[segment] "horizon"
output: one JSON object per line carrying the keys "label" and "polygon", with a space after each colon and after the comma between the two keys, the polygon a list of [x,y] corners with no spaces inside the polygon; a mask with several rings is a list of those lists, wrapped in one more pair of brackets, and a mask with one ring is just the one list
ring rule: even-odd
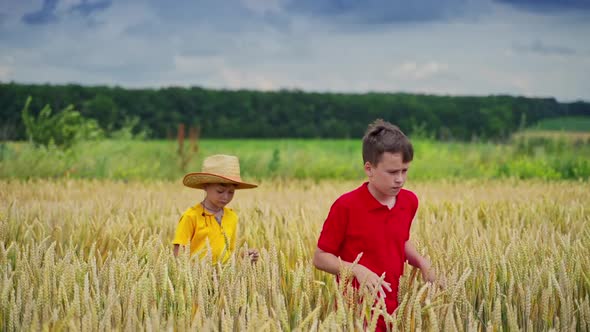
{"label": "horizon", "polygon": [[201,86],[196,85],[190,86],[181,86],[175,85],[156,87],[126,87],[118,85],[92,84],[87,85],[74,82],[58,83],[44,82],[14,82],[16,81],[4,82],[0,81],[0,84],[7,84],[24,85],[60,87],[65,86],[79,86],[85,88],[99,88],[133,90],[137,91],[144,90],[151,90],[155,91],[169,89],[177,88],[189,90],[192,89],[200,89],[212,91],[227,92],[236,92],[243,91],[264,93],[299,92],[308,94],[345,95],[360,95],[379,94],[424,96],[433,97],[470,98],[502,97],[535,99],[554,100],[559,103],[565,104],[580,103],[590,103],[590,100],[579,99],[571,100],[560,100],[552,96],[529,96],[510,94],[489,94],[485,95],[471,94],[446,94],[419,92],[397,91],[366,91],[362,92],[356,91],[325,91],[307,90],[295,88],[280,88],[276,90],[266,90],[247,88],[221,88]]}

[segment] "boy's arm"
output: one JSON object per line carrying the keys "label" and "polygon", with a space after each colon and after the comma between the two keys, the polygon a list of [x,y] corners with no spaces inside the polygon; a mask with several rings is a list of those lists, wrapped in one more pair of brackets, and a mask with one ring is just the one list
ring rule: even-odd
{"label": "boy's arm", "polygon": [[354,265],[350,262],[343,261],[331,253],[324,251],[318,247],[317,247],[314,253],[313,263],[316,268],[334,275],[339,275],[342,267],[348,268],[352,267],[352,272],[359,283],[365,282],[365,284],[373,289],[377,288],[382,297],[386,297],[386,292],[391,292],[391,287],[390,283],[381,280],[381,278],[374,272],[362,265],[358,263]]}
{"label": "boy's arm", "polygon": [[179,252],[179,245],[185,245],[189,244],[191,238],[194,232],[194,226],[193,221],[191,217],[185,213],[181,217],[178,224],[176,229],[174,238],[172,242],[174,246],[173,252],[174,256],[178,256]]}
{"label": "boy's arm", "polygon": [[424,281],[430,282],[434,282],[436,279],[435,273],[431,267],[431,264],[429,260],[419,254],[412,242],[409,239],[405,244],[405,250],[406,258],[409,264],[420,269],[423,277]]}

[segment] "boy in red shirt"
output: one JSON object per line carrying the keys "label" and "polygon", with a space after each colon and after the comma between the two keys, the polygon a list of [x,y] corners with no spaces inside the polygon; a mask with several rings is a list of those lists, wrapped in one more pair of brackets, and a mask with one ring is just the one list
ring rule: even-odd
{"label": "boy in red shirt", "polygon": [[[397,308],[399,278],[403,274],[404,262],[419,268],[425,281],[433,282],[435,278],[430,262],[419,254],[409,239],[410,227],[418,207],[418,199],[414,193],[402,188],[406,180],[409,167],[413,157],[413,147],[409,140],[398,127],[379,119],[370,125],[363,139],[363,152],[364,170],[369,180],[358,188],[339,197],[333,204],[323,227],[313,259],[314,266],[319,269],[338,276],[343,268],[350,268],[358,255],[362,253],[360,260],[352,269],[356,286],[364,282],[368,286],[378,290],[379,296],[383,296],[389,315]],[[385,324],[382,316],[378,323],[378,330],[385,330]],[[379,279],[382,274],[386,275],[383,282]]]}

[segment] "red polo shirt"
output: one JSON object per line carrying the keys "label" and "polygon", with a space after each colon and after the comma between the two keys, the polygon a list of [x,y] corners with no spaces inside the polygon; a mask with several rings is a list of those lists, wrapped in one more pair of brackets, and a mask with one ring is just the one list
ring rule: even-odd
{"label": "red polo shirt", "polygon": [[385,301],[390,315],[397,307],[397,303],[399,279],[403,272],[405,258],[405,243],[409,238],[410,227],[418,207],[418,198],[413,192],[403,189],[398,193],[394,207],[390,209],[376,200],[368,190],[368,183],[365,183],[358,188],[339,197],[332,206],[328,216],[324,223],[322,231],[318,241],[318,246],[321,250],[331,253],[345,261],[353,262],[359,253],[364,253],[359,263],[379,275],[386,271],[385,281],[391,283],[392,292],[387,294]]}

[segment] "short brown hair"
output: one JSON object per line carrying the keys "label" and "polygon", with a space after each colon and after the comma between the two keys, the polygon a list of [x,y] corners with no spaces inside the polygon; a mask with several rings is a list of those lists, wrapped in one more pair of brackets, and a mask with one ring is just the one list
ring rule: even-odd
{"label": "short brown hair", "polygon": [[369,125],[367,130],[363,138],[363,146],[362,151],[364,163],[369,162],[374,165],[376,165],[380,162],[382,154],[385,152],[394,153],[401,153],[403,163],[411,162],[413,159],[413,147],[407,136],[396,126],[388,122],[381,119],[378,119]]}

